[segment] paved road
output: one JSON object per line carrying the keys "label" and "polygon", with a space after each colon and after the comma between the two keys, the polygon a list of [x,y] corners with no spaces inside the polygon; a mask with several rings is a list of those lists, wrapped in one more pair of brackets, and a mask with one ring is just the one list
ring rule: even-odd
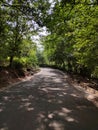
{"label": "paved road", "polygon": [[47,68],[43,68],[39,73],[34,76],[31,80],[20,83],[19,84],[0,92],[0,130],[98,130],[98,108],[90,101],[86,99],[86,93],[79,89],[69,84],[66,80],[63,73],[57,70]]}

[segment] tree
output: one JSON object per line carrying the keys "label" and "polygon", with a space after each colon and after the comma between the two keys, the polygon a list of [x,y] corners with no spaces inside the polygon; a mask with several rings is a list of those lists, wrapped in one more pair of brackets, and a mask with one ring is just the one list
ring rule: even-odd
{"label": "tree", "polygon": [[[91,77],[96,69],[98,65],[98,41],[97,34],[98,28],[97,30],[98,20],[98,10],[97,1],[88,1],[90,0],[84,1],[73,0],[67,1],[68,0],[63,0],[60,2],[56,3],[52,13],[49,16],[46,20],[46,26],[50,29],[51,35],[56,36],[55,40],[53,41],[51,36],[50,40],[50,44],[55,44],[55,48],[51,45],[49,50],[53,50],[49,52],[51,56],[55,58],[53,60],[58,66],[58,64],[62,65],[63,64],[59,61],[63,59],[64,60],[63,62],[67,63],[65,67],[69,69],[68,70],[80,73],[80,74],[89,76]],[[62,38],[63,40],[63,46],[62,43]],[[60,39],[60,41],[58,40],[57,39]],[[97,75],[95,76],[98,76],[98,72]],[[58,62],[56,62],[58,59]],[[66,57],[65,59],[63,58]],[[54,55],[55,53],[55,57]],[[63,55],[64,53],[64,57]]]}
{"label": "tree", "polygon": [[1,41],[0,51],[3,52],[4,50],[4,54],[0,56],[0,61],[1,59],[1,58],[6,60],[9,59],[9,66],[11,67],[13,63],[14,58],[22,56],[21,53],[23,48],[21,48],[21,44],[23,44],[23,39],[27,39],[28,36],[30,35],[30,36],[34,34],[40,26],[43,26],[43,16],[44,18],[47,12],[45,11],[48,9],[49,5],[48,1],[46,0],[28,1],[29,0],[23,1],[15,0],[11,1],[13,0],[5,1],[7,0],[1,0],[0,5],[0,11],[1,17],[0,22],[2,26],[1,30],[2,32],[0,35],[0,39],[2,42]]}

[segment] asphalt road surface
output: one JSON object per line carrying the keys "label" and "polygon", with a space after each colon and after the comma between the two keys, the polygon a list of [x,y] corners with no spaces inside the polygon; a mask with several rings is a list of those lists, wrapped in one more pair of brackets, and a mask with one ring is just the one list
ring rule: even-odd
{"label": "asphalt road surface", "polygon": [[77,87],[75,87],[69,83],[67,82],[66,77],[61,71],[53,69],[47,68],[42,68],[41,71],[33,76],[32,79],[24,82],[22,82],[14,86],[0,92],[0,130],[98,130],[98,107],[92,102],[85,97],[87,97],[87,93],[81,89]]}

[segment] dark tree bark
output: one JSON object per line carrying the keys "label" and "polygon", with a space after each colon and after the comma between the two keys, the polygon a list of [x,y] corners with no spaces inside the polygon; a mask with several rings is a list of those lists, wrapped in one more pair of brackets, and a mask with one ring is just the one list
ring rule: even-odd
{"label": "dark tree bark", "polygon": [[15,57],[11,56],[10,57],[10,62],[9,60],[10,64],[9,62],[9,67],[12,67],[13,59]]}

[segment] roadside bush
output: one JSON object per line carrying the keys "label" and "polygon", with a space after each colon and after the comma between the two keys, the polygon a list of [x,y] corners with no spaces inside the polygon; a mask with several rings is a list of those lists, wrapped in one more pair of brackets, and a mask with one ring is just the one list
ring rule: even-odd
{"label": "roadside bush", "polygon": [[92,74],[92,77],[95,78],[95,77],[98,78],[98,66],[96,66],[95,69]]}
{"label": "roadside bush", "polygon": [[18,69],[22,69],[24,65],[23,66],[23,62],[22,64],[19,60],[14,60],[12,66],[13,68]]}

